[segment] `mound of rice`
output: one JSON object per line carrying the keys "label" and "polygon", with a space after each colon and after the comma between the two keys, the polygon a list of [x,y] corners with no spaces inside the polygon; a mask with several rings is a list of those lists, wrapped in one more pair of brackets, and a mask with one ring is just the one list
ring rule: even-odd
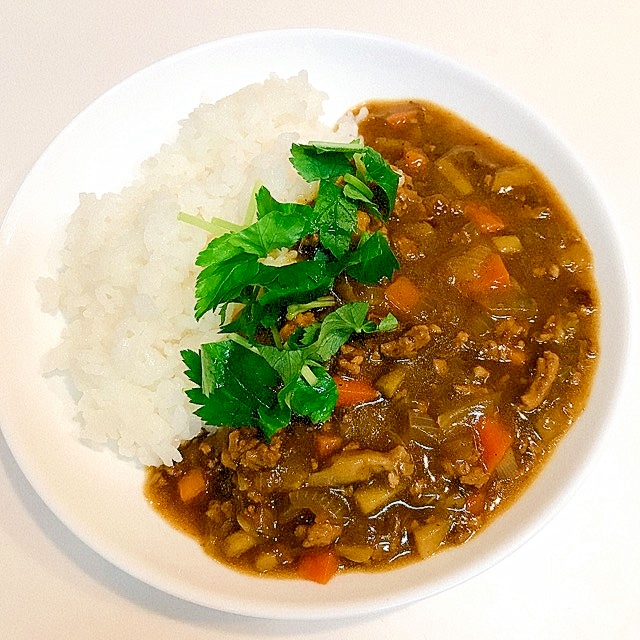
{"label": "mound of rice", "polygon": [[202,425],[194,415],[183,390],[188,385],[179,351],[215,339],[218,319],[209,313],[197,324],[193,317],[196,256],[209,239],[205,231],[176,220],[180,211],[208,219],[215,216],[239,223],[243,222],[257,184],[265,184],[277,199],[292,201],[313,196],[313,188],[296,175],[288,160],[291,144],[296,141],[321,140],[349,141],[358,135],[354,118],[344,117],[334,129],[320,122],[325,95],[310,86],[305,72],[286,80],[272,76],[263,83],[252,85],[214,104],[202,104],[182,123],[178,137],[143,164],[139,177],[119,194],[110,193],[100,197],[84,193],[69,223],[59,276],[39,284],[48,310],[61,312],[66,322],[60,346],[52,352],[49,369],[68,374],[77,392],[79,436],[98,443],[115,443],[120,454],[146,465],[169,464],[180,459],[178,444],[198,434]]}

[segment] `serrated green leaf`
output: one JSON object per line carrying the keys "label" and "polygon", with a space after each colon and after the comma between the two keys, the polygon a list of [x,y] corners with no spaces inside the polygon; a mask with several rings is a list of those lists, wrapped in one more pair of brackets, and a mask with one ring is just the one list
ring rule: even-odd
{"label": "serrated green leaf", "polygon": [[376,198],[376,192],[378,189],[380,203],[379,204],[382,219],[386,220],[389,216],[395,205],[395,201],[399,182],[399,176],[389,165],[380,153],[367,146],[360,156],[362,163],[366,169],[366,175],[364,180],[374,193],[374,201]]}
{"label": "serrated green leaf", "polygon": [[312,145],[293,144],[291,148],[291,154],[290,161],[296,170],[302,178],[309,182],[313,182],[319,180],[325,180],[332,181],[352,171],[351,163],[348,156],[343,151],[325,151]]}
{"label": "serrated green leaf", "polygon": [[380,231],[373,234],[363,234],[356,250],[349,254],[345,269],[346,273],[363,284],[376,284],[386,277],[390,279],[395,271],[400,265],[392,250],[386,237]]}
{"label": "serrated green leaf", "polygon": [[349,248],[353,234],[357,226],[357,206],[344,197],[343,189],[329,182],[321,181],[314,207],[314,212],[316,216],[315,225],[319,232],[320,240],[324,246],[337,258],[342,257]]}

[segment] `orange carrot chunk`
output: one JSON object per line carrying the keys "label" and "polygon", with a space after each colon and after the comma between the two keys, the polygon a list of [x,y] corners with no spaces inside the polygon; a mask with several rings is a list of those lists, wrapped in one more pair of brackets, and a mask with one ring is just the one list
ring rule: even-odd
{"label": "orange carrot chunk", "polygon": [[318,433],[315,436],[315,449],[318,456],[322,458],[326,457],[338,450],[342,444],[342,438],[338,435]]}
{"label": "orange carrot chunk", "polygon": [[476,516],[479,516],[484,510],[487,492],[486,493],[486,489],[479,489],[469,494],[466,499],[465,506],[467,511]]}
{"label": "orange carrot chunk", "polygon": [[478,434],[481,447],[481,459],[488,473],[493,473],[512,444],[513,439],[508,427],[501,418],[496,415],[486,415],[481,417],[477,424]]}
{"label": "orange carrot chunk", "polygon": [[482,294],[487,293],[491,290],[506,288],[510,283],[510,277],[505,265],[499,254],[495,253],[490,253],[482,263],[472,277],[463,283],[464,290],[471,294]]}
{"label": "orange carrot chunk", "polygon": [[181,500],[186,503],[194,499],[205,491],[206,487],[206,483],[203,472],[200,468],[193,468],[178,480],[178,489]]}
{"label": "orange carrot chunk", "polygon": [[300,557],[297,567],[297,572],[300,577],[309,580],[322,584],[326,584],[336,573],[339,567],[338,559],[332,551],[328,550],[321,550],[308,553]]}
{"label": "orange carrot chunk", "polygon": [[334,378],[338,391],[337,407],[348,407],[377,400],[380,396],[379,392],[366,381],[346,378],[335,376]]}
{"label": "orange carrot chunk", "polygon": [[410,312],[418,306],[421,300],[422,294],[416,285],[405,276],[399,276],[390,284],[385,288],[385,295],[388,301],[395,307],[401,311],[406,312]]}
{"label": "orange carrot chunk", "polygon": [[504,229],[506,225],[502,219],[490,209],[486,206],[478,203],[471,202],[464,205],[464,213],[474,224],[481,233],[495,233]]}
{"label": "orange carrot chunk", "polygon": [[418,109],[411,109],[396,112],[389,114],[386,118],[386,123],[392,127],[396,127],[409,124],[416,124],[418,121]]}

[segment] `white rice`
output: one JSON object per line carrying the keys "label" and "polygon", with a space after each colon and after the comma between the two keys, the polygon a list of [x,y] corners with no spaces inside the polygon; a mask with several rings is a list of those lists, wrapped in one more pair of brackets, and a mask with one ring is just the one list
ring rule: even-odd
{"label": "white rice", "polygon": [[60,312],[67,321],[60,346],[53,351],[48,369],[68,374],[77,392],[79,436],[97,443],[115,443],[120,454],[146,465],[169,464],[180,459],[178,444],[198,434],[202,426],[183,392],[188,385],[179,351],[185,348],[197,349],[201,343],[215,339],[218,319],[209,313],[197,324],[193,317],[196,255],[210,239],[204,231],[176,220],[179,211],[209,219],[214,216],[240,223],[245,218],[256,184],[265,184],[278,200],[293,201],[313,195],[313,188],[298,177],[288,161],[291,142],[315,139],[349,141],[358,135],[354,118],[343,118],[335,129],[320,122],[325,95],[309,86],[305,71],[285,81],[273,75],[262,84],[252,85],[214,104],[201,104],[182,124],[176,141],[165,145],[141,167],[140,176],[120,193],[101,196],[83,194],[68,226],[61,271],[56,279],[44,279],[38,284],[47,309]]}

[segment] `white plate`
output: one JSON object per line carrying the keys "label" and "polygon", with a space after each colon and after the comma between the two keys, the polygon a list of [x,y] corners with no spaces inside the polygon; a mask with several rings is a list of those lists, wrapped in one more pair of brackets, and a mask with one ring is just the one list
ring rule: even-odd
{"label": "white plate", "polygon": [[[541,121],[511,97],[478,76],[437,55],[408,45],[362,34],[299,30],[255,34],[213,42],[160,62],[128,79],[97,100],[61,133],[34,166],[8,212],[0,236],[0,417],[4,435],[23,472],[54,513],[82,540],[115,565],[155,587],[192,602],[235,613],[276,618],[333,617],[363,613],[433,595],[479,573],[511,552],[547,521],[578,482],[596,450],[612,412],[624,365],[628,332],[627,287],[617,238],[610,215],[588,176],[563,143]],[[480,535],[463,546],[392,573],[340,575],[327,585],[256,578],[235,573],[206,558],[197,544],[162,521],[145,502],[142,491],[143,470],[104,451],[95,451],[73,439],[71,424],[73,411],[54,382],[41,377],[41,358],[55,344],[59,322],[41,312],[34,282],[55,267],[54,251],[81,192],[118,191],[130,181],[140,163],[176,133],[178,123],[202,100],[216,100],[252,82],[262,81],[273,71],[286,78],[303,69],[308,70],[311,84],[330,95],[325,112],[330,123],[356,103],[372,98],[415,97],[431,100],[448,107],[532,160],[549,176],[573,210],[594,251],[603,312],[602,356],[589,407],[535,482],[518,503]]]}

